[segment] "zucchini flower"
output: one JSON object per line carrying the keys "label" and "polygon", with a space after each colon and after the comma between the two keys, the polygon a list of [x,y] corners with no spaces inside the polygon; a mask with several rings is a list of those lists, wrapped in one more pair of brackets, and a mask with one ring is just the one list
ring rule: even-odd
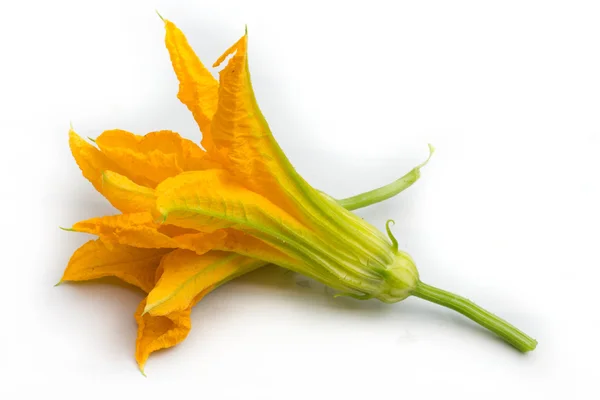
{"label": "zucchini flower", "polygon": [[[135,312],[138,329],[135,357],[142,372],[149,355],[155,351],[177,345],[186,338],[191,329],[191,309],[208,293],[232,279],[267,265],[264,261],[229,252],[238,246],[235,232],[221,232],[217,240],[209,241],[206,236],[195,230],[183,229],[167,224],[160,225],[153,222],[150,211],[154,207],[155,193],[153,187],[161,178],[154,175],[159,169],[163,175],[174,176],[180,173],[178,165],[187,170],[211,168],[200,161],[205,152],[192,142],[171,131],[153,132],[143,136],[116,130],[103,132],[94,142],[98,148],[88,143],[71,130],[69,143],[73,155],[83,174],[94,186],[121,214],[82,221],[65,230],[94,234],[99,237],[84,244],[73,254],[59,283],[87,281],[110,277],[117,278],[150,294],[154,315],[147,313],[148,297],[142,301]],[[421,164],[396,181],[378,189],[338,201],[345,209],[358,209],[387,199],[406,189],[419,179]],[[116,143],[130,143],[130,147],[119,147]],[[135,183],[133,179],[146,185]]]}
{"label": "zucchini flower", "polygon": [[139,329],[136,356],[141,369],[152,351],[175,345],[185,338],[190,328],[189,311],[202,297],[219,285],[266,264],[275,264],[312,278],[334,289],[338,296],[349,296],[360,300],[377,299],[386,303],[397,303],[413,295],[456,310],[497,334],[520,351],[534,350],[537,342],[506,322],[463,298],[422,283],[414,260],[399,248],[387,221],[385,234],[350,211],[388,198],[407,188],[419,178],[422,164],[391,185],[344,200],[337,200],[313,187],[298,174],[276,141],[254,95],[249,70],[247,32],[214,63],[213,69],[228,60],[217,81],[194,53],[182,32],[169,21],[165,21],[166,44],[179,84],[178,97],[190,110],[202,133],[202,148],[170,131],[161,131],[139,136],[120,130],[106,131],[95,140],[95,147],[84,141],[71,130],[70,137],[71,150],[83,174],[122,214],[78,222],[69,230],[97,235],[98,240],[88,242],[73,255],[61,281],[87,280],[103,276],[115,276],[149,293],[136,312]]}

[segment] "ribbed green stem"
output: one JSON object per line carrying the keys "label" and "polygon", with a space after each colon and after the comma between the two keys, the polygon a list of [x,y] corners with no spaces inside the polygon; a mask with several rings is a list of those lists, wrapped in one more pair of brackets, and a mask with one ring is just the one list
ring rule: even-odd
{"label": "ribbed green stem", "polygon": [[389,184],[379,188],[344,199],[338,200],[339,204],[348,210],[353,210],[365,207],[388,199],[396,195],[409,187],[419,179],[420,175],[420,169],[425,166],[431,157],[434,151],[433,145],[429,145],[430,154],[426,161],[414,168],[404,176]]}
{"label": "ribbed green stem", "polygon": [[518,350],[522,352],[526,352],[534,350],[537,345],[537,341],[502,319],[487,311],[465,298],[432,286],[419,282],[412,295],[454,310],[464,315],[480,325],[495,333]]}

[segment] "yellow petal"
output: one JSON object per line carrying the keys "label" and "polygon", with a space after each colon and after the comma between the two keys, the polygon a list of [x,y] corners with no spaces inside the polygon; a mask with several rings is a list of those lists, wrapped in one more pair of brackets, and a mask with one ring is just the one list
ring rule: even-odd
{"label": "yellow petal", "polygon": [[297,188],[303,181],[294,170],[272,135],[269,127],[256,101],[249,74],[247,52],[247,34],[240,39],[218,59],[214,66],[218,66],[228,56],[235,53],[226,66],[220,73],[219,102],[211,127],[211,133],[219,159],[227,160],[226,167],[235,178],[251,190],[264,196],[300,221],[305,217],[299,211],[297,199],[302,199],[301,193]]}
{"label": "yellow petal", "polygon": [[146,305],[146,298],[139,305],[136,311],[135,316],[138,326],[135,357],[140,369],[143,373],[146,362],[150,354],[156,351],[172,347],[176,345],[185,339],[189,333],[191,328],[191,306],[184,310],[170,313],[164,316],[153,316],[149,314],[142,314]]}
{"label": "yellow petal", "polygon": [[217,108],[218,88],[219,84],[198,58],[182,32],[171,21],[165,21],[166,34],[165,39],[166,46],[169,52],[173,67],[179,81],[179,88],[178,97],[182,103],[186,105],[193,115],[202,133],[202,145],[206,149],[212,148],[210,125],[212,118]]}
{"label": "yellow petal", "polygon": [[208,170],[184,173],[164,181],[156,189],[156,210],[166,223],[193,229],[206,230],[215,225],[220,228],[225,227],[234,227],[244,231],[254,229],[266,232],[282,240],[286,240],[290,236],[302,234],[306,229],[291,216],[262,196],[243,187],[224,170]]}
{"label": "yellow petal", "polygon": [[69,132],[69,144],[72,154],[84,177],[89,180],[98,191],[102,194],[102,174],[103,170],[121,171],[121,169],[105,155],[96,148],[84,140],[71,129]]}
{"label": "yellow petal", "polygon": [[218,251],[212,251],[202,255],[198,255],[190,251],[184,250],[176,250],[164,257],[161,263],[162,274],[153,289],[148,296],[144,312],[153,315],[167,315],[173,312],[182,311],[190,307],[199,294],[210,288],[217,286],[231,279],[265,265],[265,262],[236,254]]}
{"label": "yellow petal", "polygon": [[126,171],[126,175],[137,183],[153,188],[160,182],[169,177],[174,176],[184,171],[200,170],[216,166],[213,162],[209,161],[206,154],[199,146],[175,133],[170,131],[164,131],[151,132],[144,136],[135,135],[129,132],[121,130],[110,130],[104,132],[96,139],[96,143],[103,153],[119,166],[121,170]]}
{"label": "yellow petal", "polygon": [[150,212],[154,207],[156,199],[153,189],[144,186],[138,185],[126,177],[115,172],[111,171],[105,171],[102,175],[102,191],[105,197],[119,210],[124,213]]}
{"label": "yellow petal", "polygon": [[[193,306],[217,286],[211,285],[197,295],[193,300],[189,307],[181,311],[175,311],[163,316],[161,315],[155,316],[144,312],[147,300],[147,298],[142,301],[138,307],[135,314],[135,318],[138,324],[138,332],[136,342],[136,360],[142,373],[144,373],[144,368],[147,360],[150,354],[156,351],[172,347],[183,341],[187,336],[191,329],[191,311]],[[157,269],[157,281],[162,274],[162,269]]]}
{"label": "yellow petal", "polygon": [[122,245],[108,245],[99,240],[93,240],[86,243],[75,251],[68,264],[61,281],[84,281],[108,277],[116,277],[147,292],[153,288],[155,281],[155,272],[163,256],[171,250],[161,249],[143,249]]}
{"label": "yellow petal", "polygon": [[[233,54],[225,68],[220,72],[219,103],[211,125],[211,133],[219,158],[236,180],[252,191],[261,195],[314,232],[319,232],[322,237],[327,237],[333,251],[350,246],[363,246],[362,239],[348,238],[343,234],[349,225],[358,230],[368,231],[377,235],[376,230],[365,227],[358,216],[343,210],[339,205],[310,186],[295,170],[277,143],[256,101],[251,81],[248,63],[247,48],[247,33],[215,62],[216,67],[229,56]],[[370,242],[365,246],[373,246]]]}
{"label": "yellow petal", "polygon": [[204,254],[222,242],[226,236],[226,231],[217,231],[210,233],[203,233],[199,232],[172,237],[158,231],[159,225],[154,221],[152,215],[148,212],[139,212],[141,213],[122,214],[89,219],[75,224],[70,230],[98,235],[105,242],[122,244],[142,248],[177,248],[188,249],[199,254]]}

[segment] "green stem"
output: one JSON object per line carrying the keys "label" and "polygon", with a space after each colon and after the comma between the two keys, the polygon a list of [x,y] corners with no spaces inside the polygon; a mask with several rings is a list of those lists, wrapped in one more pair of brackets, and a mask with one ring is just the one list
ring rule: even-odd
{"label": "green stem", "polygon": [[464,315],[480,325],[493,332],[520,351],[525,352],[531,351],[535,349],[537,345],[537,341],[502,319],[487,311],[467,299],[449,292],[419,282],[412,294],[417,297],[446,307],[454,310]]}
{"label": "green stem", "polygon": [[414,168],[404,176],[389,184],[379,188],[344,199],[338,200],[338,203],[345,208],[349,210],[353,210],[365,207],[388,199],[396,195],[409,187],[419,179],[420,175],[420,169],[427,164],[433,153],[434,149],[432,145],[429,145],[430,154],[426,161]]}

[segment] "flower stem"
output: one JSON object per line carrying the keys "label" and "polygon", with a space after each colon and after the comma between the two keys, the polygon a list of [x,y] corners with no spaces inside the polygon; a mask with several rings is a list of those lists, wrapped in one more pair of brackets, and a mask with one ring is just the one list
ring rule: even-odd
{"label": "flower stem", "polygon": [[434,151],[433,145],[429,145],[430,154],[426,161],[414,168],[404,176],[389,184],[379,188],[347,198],[338,200],[339,204],[348,210],[353,210],[365,207],[388,199],[398,194],[412,185],[420,178],[420,169],[426,165],[430,159]]}
{"label": "flower stem", "polygon": [[537,345],[537,341],[502,319],[487,311],[467,299],[449,292],[431,286],[419,281],[412,295],[454,310],[464,315],[480,325],[495,333],[518,350],[522,352],[526,352],[534,350]]}

